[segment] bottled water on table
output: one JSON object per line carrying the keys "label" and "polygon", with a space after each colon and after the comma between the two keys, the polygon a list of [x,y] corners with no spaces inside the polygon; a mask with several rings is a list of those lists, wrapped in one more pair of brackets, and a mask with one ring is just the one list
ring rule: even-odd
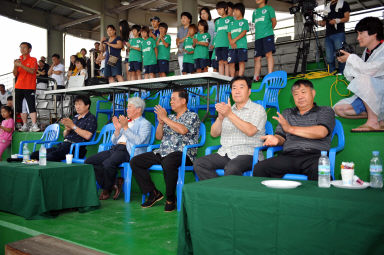
{"label": "bottled water on table", "polygon": [[30,159],[30,152],[27,145],[28,144],[24,144],[23,149],[23,161],[31,160]]}
{"label": "bottled water on table", "polygon": [[327,151],[321,151],[321,157],[319,158],[318,169],[318,187],[327,188],[331,187],[330,186],[330,162],[328,157],[327,156]]}
{"label": "bottled water on table", "polygon": [[379,151],[374,151],[372,152],[373,156],[370,162],[370,186],[373,188],[381,188],[383,187],[382,168],[382,162],[379,156]]}
{"label": "bottled water on table", "polygon": [[46,158],[47,152],[45,147],[44,144],[42,144],[39,150],[39,165],[44,166],[48,165],[47,164],[47,162]]}

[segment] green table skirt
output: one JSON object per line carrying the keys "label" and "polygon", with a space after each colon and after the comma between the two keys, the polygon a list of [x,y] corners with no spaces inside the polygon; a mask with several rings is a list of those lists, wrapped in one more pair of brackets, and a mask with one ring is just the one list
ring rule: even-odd
{"label": "green table skirt", "polygon": [[179,225],[179,233],[178,254],[280,254],[301,254],[384,254],[384,194],[383,189],[349,190],[332,187],[327,189],[317,187],[317,182],[307,181],[302,182],[302,186],[295,189],[272,189],[260,184],[266,178],[256,178],[237,176],[228,176],[185,185],[183,191],[183,203]]}
{"label": "green table skirt", "polygon": [[55,215],[56,211],[69,208],[78,208],[80,212],[84,212],[98,208],[100,205],[97,194],[96,182],[92,165],[75,164],[69,165],[64,163],[54,162],[48,162],[47,166],[31,165],[27,165],[20,163],[14,163],[0,162],[0,210],[16,214],[29,219],[39,219]]}

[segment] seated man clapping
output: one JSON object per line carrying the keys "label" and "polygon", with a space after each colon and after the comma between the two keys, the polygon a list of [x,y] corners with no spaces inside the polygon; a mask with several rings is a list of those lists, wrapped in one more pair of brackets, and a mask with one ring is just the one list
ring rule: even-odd
{"label": "seated man clapping", "polygon": [[[116,191],[112,199],[117,199],[121,191],[122,182],[121,178],[116,185],[115,183],[118,167],[121,163],[128,162],[130,159],[131,150],[134,145],[143,144],[149,144],[151,133],[151,123],[142,116],[145,107],[145,103],[141,98],[136,97],[128,99],[127,113],[128,117],[123,116],[121,115],[118,119],[115,115],[112,120],[115,128],[114,134],[112,138],[113,147],[109,150],[100,152],[88,158],[84,163],[93,165],[97,181],[103,190],[99,198],[101,200],[109,199],[112,189]],[[146,148],[137,148],[135,152],[136,155],[145,152]]]}
{"label": "seated man clapping", "polygon": [[[77,114],[72,120],[68,118],[64,118],[61,120],[61,124],[64,125],[65,129],[63,133],[64,141],[57,146],[47,149],[47,161],[57,161],[59,162],[65,159],[67,154],[70,152],[71,145],[74,143],[87,142],[92,138],[97,129],[97,121],[94,115],[90,113],[91,100],[88,96],[80,95],[75,98],[75,107]],[[80,158],[85,157],[87,151],[85,146],[81,146],[79,153]],[[39,151],[36,151],[31,154],[31,159],[39,159]]]}
{"label": "seated man clapping", "polygon": [[[232,107],[228,98],[228,103],[220,102],[215,107],[218,113],[218,117],[211,128],[211,136],[216,137],[221,136],[220,142],[222,146],[216,153],[199,158],[194,162],[194,170],[200,180],[203,180],[217,177],[216,169],[224,169],[224,175],[241,175],[246,171],[252,169],[254,148],[262,145],[261,137],[265,135],[265,125],[267,118],[266,112],[262,106],[251,101],[250,97],[251,93],[251,82],[245,76],[237,76],[231,82],[231,93],[235,103]],[[262,160],[263,156],[260,151],[259,159]]]}

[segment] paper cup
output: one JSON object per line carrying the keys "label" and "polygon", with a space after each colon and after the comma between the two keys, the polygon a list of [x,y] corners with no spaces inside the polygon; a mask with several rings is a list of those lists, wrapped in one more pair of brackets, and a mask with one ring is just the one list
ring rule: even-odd
{"label": "paper cup", "polygon": [[66,154],[66,163],[68,164],[72,164],[73,156],[73,154]]}
{"label": "paper cup", "polygon": [[18,158],[18,154],[12,154],[11,157],[13,159],[17,159]]}
{"label": "paper cup", "polygon": [[355,169],[342,169],[341,172],[342,179],[343,185],[350,186],[354,185],[353,184],[354,170]]}

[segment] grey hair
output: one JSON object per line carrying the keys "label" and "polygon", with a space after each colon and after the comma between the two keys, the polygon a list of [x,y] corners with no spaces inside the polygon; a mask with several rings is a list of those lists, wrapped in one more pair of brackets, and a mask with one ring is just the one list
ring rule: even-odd
{"label": "grey hair", "polygon": [[128,99],[128,104],[132,104],[137,108],[141,108],[141,112],[143,113],[145,108],[145,104],[146,105],[144,100],[139,97],[133,97]]}

